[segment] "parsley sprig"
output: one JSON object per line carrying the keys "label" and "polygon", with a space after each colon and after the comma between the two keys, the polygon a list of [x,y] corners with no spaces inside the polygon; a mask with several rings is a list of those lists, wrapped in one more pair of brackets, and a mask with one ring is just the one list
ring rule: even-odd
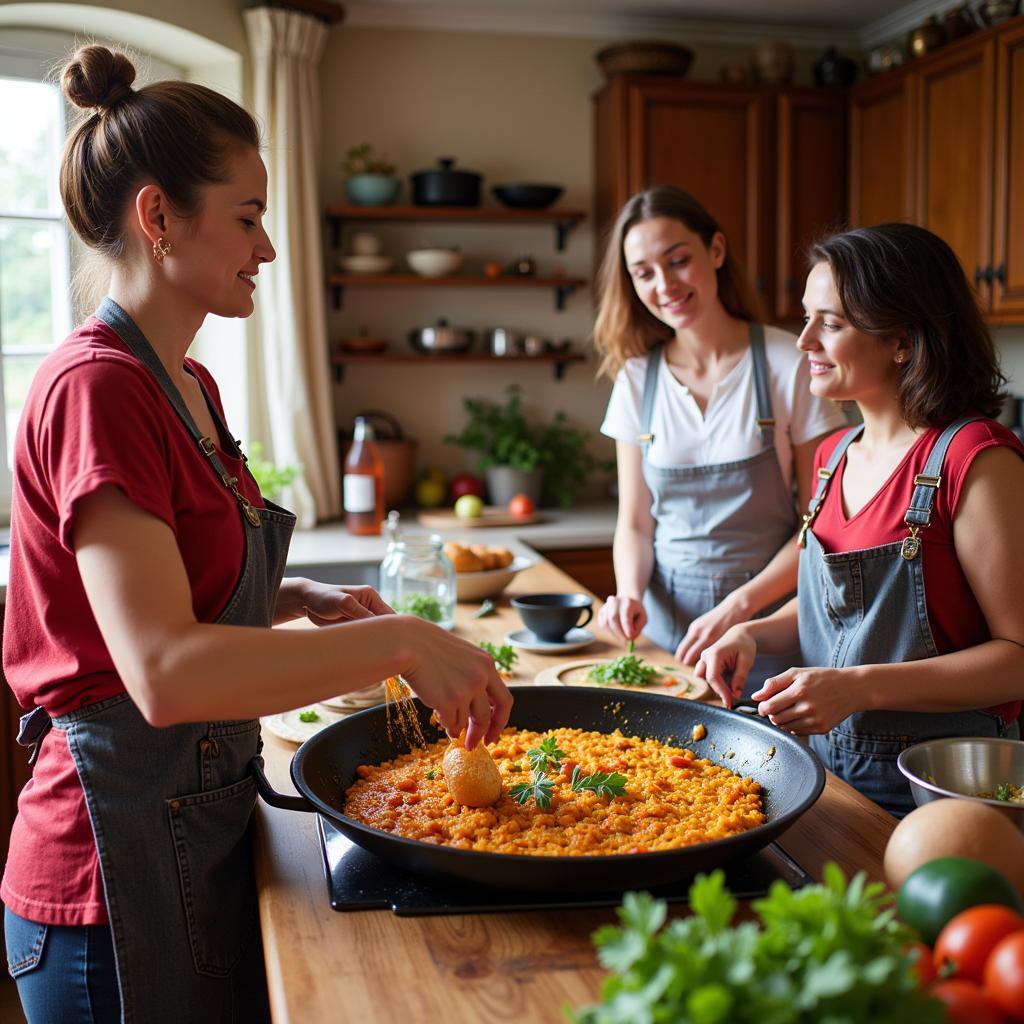
{"label": "parsley sprig", "polygon": [[538,747],[529,749],[527,753],[527,757],[533,769],[537,772],[543,772],[549,767],[557,767],[560,762],[566,759],[568,755],[558,747],[556,738],[552,736],[547,736]]}
{"label": "parsley sprig", "polygon": [[767,897],[750,904],[759,920],[731,925],[738,903],[725,887],[722,870],[698,877],[688,892],[692,916],[666,923],[666,903],[646,893],[627,893],[618,914],[622,925],[602,927],[594,937],[602,965],[611,972],[602,985],[601,1003],[571,1014],[576,1024],[630,1024],[642,1020],[740,1024],[842,1022],[846,1024],[890,1024],[908,1020],[920,1024],[941,1024],[944,1007],[919,986],[913,966],[912,932],[894,918],[893,898],[880,883],[868,883],[862,872],[848,882],[834,862],[824,866],[823,881],[792,892],[783,881],[774,882]]}
{"label": "parsley sprig", "polygon": [[502,645],[498,647],[487,641],[482,641],[477,645],[486,651],[493,659],[497,668],[502,671],[512,672],[519,655],[511,645]]}
{"label": "parsley sprig", "polygon": [[585,776],[581,774],[580,768],[577,764],[573,769],[570,783],[571,789],[575,792],[586,790],[592,791],[599,796],[616,797],[625,795],[626,776],[619,773],[602,773],[598,772]]}
{"label": "parsley sprig", "polygon": [[1001,801],[1008,802],[1014,799],[1013,789],[1011,785],[1007,783],[998,784],[995,793],[995,799]]}
{"label": "parsley sprig", "polygon": [[538,806],[543,810],[548,808],[552,802],[554,783],[543,771],[535,771],[531,781],[517,784],[510,789],[509,796],[520,804],[524,804],[533,796]]}
{"label": "parsley sprig", "polygon": [[587,680],[601,684],[616,683],[629,686],[638,686],[649,685],[659,673],[655,666],[645,665],[642,658],[634,654],[635,646],[631,640],[628,654],[603,664],[592,666],[588,673]]}

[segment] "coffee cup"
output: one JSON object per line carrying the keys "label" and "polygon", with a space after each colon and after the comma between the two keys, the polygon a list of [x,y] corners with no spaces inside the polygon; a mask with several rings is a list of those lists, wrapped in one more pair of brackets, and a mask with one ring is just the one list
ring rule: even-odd
{"label": "coffee cup", "polygon": [[553,643],[563,642],[571,629],[584,626],[589,623],[593,615],[591,597],[581,593],[550,593],[528,595],[512,598],[511,603],[518,612],[523,623],[530,632],[543,641]]}

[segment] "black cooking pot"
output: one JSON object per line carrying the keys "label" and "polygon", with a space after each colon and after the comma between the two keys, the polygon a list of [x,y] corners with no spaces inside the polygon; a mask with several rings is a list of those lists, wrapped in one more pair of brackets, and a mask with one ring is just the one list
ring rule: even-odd
{"label": "black cooking pot", "polygon": [[[262,798],[272,805],[292,810],[319,811],[354,843],[409,871],[441,878],[531,890],[606,891],[668,883],[723,865],[740,856],[755,852],[775,839],[816,801],[824,786],[824,771],[817,757],[790,735],[774,728],[764,719],[671,696],[586,687],[516,686],[511,725],[544,732],[561,726],[611,733],[613,729],[686,747],[760,783],[766,823],[735,836],[676,849],[623,856],[529,856],[470,851],[411,840],[372,828],[342,814],[340,810],[360,764],[380,764],[410,750],[406,741],[388,739],[384,705],[360,712],[329,726],[304,743],[292,758],[291,777],[301,797],[284,796],[273,791],[255,760],[252,767]],[[429,722],[430,710],[417,701],[421,726],[428,741],[441,735]],[[700,722],[706,727],[707,737],[697,743],[691,739],[693,727]]]}
{"label": "black cooking pot", "polygon": [[439,169],[420,171],[410,175],[414,205],[429,205],[479,206],[482,175],[472,171],[454,169],[455,158],[439,158]]}

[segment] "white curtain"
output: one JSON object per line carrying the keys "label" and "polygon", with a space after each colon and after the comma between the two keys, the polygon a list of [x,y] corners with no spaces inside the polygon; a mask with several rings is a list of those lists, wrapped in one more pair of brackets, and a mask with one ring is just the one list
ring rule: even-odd
{"label": "white curtain", "polygon": [[279,465],[301,463],[304,471],[283,497],[297,515],[299,527],[311,528],[317,520],[340,514],[340,492],[336,434],[331,399],[321,238],[322,215],[317,185],[318,141],[321,131],[318,67],[329,28],[311,16],[293,11],[260,7],[243,11],[253,62],[255,114],[263,124],[267,145],[266,156],[269,178],[267,224],[278,258],[261,275],[259,306],[262,363],[252,377],[266,384],[251,400],[266,405],[252,420],[268,424],[269,436],[262,439],[266,455]]}

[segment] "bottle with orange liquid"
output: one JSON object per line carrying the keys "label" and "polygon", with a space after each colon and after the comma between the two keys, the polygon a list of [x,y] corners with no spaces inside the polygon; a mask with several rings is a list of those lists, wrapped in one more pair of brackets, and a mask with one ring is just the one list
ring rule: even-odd
{"label": "bottle with orange liquid", "polygon": [[356,417],[353,442],[345,459],[343,470],[343,499],[346,527],[350,533],[360,535],[380,535],[384,514],[383,491],[383,465],[375,440],[371,423],[365,417]]}

